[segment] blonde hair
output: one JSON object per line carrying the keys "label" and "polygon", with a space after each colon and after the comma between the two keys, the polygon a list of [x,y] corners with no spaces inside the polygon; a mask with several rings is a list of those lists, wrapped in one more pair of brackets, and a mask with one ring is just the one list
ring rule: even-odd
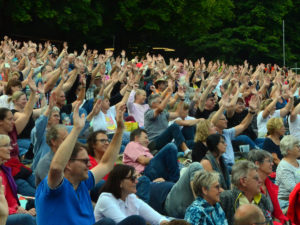
{"label": "blonde hair", "polygon": [[145,90],[141,89],[137,89],[134,97],[135,100],[137,95],[142,95],[140,94],[146,93]]}
{"label": "blonde hair", "polygon": [[8,141],[10,144],[10,137],[9,136],[4,134],[0,134],[0,142],[4,141]]}
{"label": "blonde hair", "polygon": [[8,98],[8,102],[13,102],[17,100],[23,95],[25,95],[25,93],[21,91],[17,91],[15,92],[14,92],[12,96]]}
{"label": "blonde hair", "polygon": [[195,142],[201,141],[202,142],[206,141],[206,140],[209,135],[209,129],[211,125],[211,124],[210,120],[206,120],[204,119],[199,121],[196,127],[196,131],[194,139]]}
{"label": "blonde hair", "polygon": [[267,128],[269,136],[270,134],[274,134],[276,130],[282,128],[280,127],[284,126],[284,124],[282,118],[271,118],[267,123]]}

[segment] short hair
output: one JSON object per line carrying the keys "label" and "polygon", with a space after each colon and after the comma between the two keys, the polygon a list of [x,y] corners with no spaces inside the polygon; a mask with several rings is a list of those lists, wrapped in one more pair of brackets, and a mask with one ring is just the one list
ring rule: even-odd
{"label": "short hair", "polygon": [[291,151],[294,146],[299,144],[299,140],[295,137],[291,135],[287,135],[283,137],[280,142],[280,149],[281,153],[284,157],[288,155],[288,152],[290,149]]}
{"label": "short hair", "polygon": [[273,158],[271,154],[267,151],[260,149],[253,149],[248,153],[247,158],[248,160],[254,163],[256,162],[263,163],[266,158],[271,158],[271,159]]}
{"label": "short hair", "polygon": [[135,100],[137,95],[141,95],[142,93],[146,93],[145,90],[141,89],[137,89],[134,97]]}
{"label": "short hair", "polygon": [[247,160],[242,160],[235,163],[232,168],[232,184],[236,186],[237,188],[240,184],[240,178],[247,177],[248,173],[252,170],[257,170],[257,166],[254,163]]}
{"label": "short hair", "polygon": [[138,136],[138,137],[143,133],[147,134],[147,131],[146,130],[141,128],[136,128],[138,129],[133,130],[130,135],[130,141],[134,141],[136,136]]}
{"label": "short hair", "polygon": [[209,190],[213,183],[217,182],[220,178],[220,174],[214,171],[212,172],[207,171],[203,169],[204,170],[197,171],[194,176],[193,183],[193,189],[196,195],[196,196],[200,196],[203,197],[203,192],[202,188]]}
{"label": "short hair", "polygon": [[234,225],[251,225],[257,223],[261,216],[261,219],[265,219],[265,218],[262,211],[261,210],[257,205],[253,204],[245,204],[240,206],[239,206],[234,216]]}
{"label": "short hair", "polygon": [[11,97],[8,98],[8,102],[13,102],[19,99],[22,95],[27,95],[23,92],[21,91],[17,91],[13,93]]}
{"label": "short hair", "polygon": [[202,120],[201,120],[197,123],[196,128],[196,132],[194,137],[194,141],[196,142],[200,141],[202,142],[206,141],[206,140],[209,135],[209,130],[211,123],[209,120],[204,119]]}
{"label": "short hair", "polygon": [[2,107],[0,109],[0,120],[2,121],[6,118],[7,114],[10,110],[8,108]]}
{"label": "short hair", "polygon": [[81,149],[85,149],[83,150],[87,151],[87,149],[86,145],[79,142],[76,142],[76,143],[72,152],[70,159],[72,162],[72,159],[76,159],[76,158],[78,154],[81,150]]}
{"label": "short hair", "polygon": [[121,199],[121,193],[122,191],[120,185],[123,179],[124,179],[130,174],[131,176],[134,175],[135,170],[134,167],[127,165],[119,164],[117,165],[116,165],[110,173],[107,180],[103,186],[100,191],[100,195],[103,192],[107,192],[113,194],[115,198],[119,199],[120,197]]}
{"label": "short hair", "polygon": [[60,109],[56,106],[54,106],[51,110],[49,115],[49,119],[51,117],[54,112],[56,112],[60,113]]}
{"label": "short hair", "polygon": [[87,141],[88,149],[87,147],[88,154],[92,156],[93,158],[95,155],[94,148],[94,144],[96,144],[97,140],[97,135],[100,133],[106,135],[107,135],[105,130],[97,130],[99,131],[95,131],[91,133],[90,133],[87,139]]}
{"label": "short hair", "polygon": [[276,130],[282,128],[280,127],[284,126],[283,119],[280,117],[273,117],[275,118],[271,118],[267,123],[267,127],[268,133],[269,135],[274,134]]}
{"label": "short hair", "polygon": [[209,135],[206,140],[206,143],[209,151],[217,155],[218,157],[219,153],[220,155],[219,150],[217,146],[223,138],[224,142],[225,140],[225,139],[223,135],[219,134],[211,134],[213,135]]}
{"label": "short hair", "polygon": [[5,94],[7,95],[11,95],[13,94],[12,87],[16,87],[17,86],[22,87],[21,81],[17,79],[13,78],[14,79],[10,79],[7,83],[7,84],[5,88]]}
{"label": "short hair", "polygon": [[9,136],[4,134],[0,134],[0,142],[5,141],[11,142],[9,141],[11,141]]}
{"label": "short hair", "polygon": [[153,94],[149,96],[148,99],[148,103],[151,108],[154,101],[155,102],[157,98],[162,97],[158,94]]}
{"label": "short hair", "polygon": [[66,126],[62,124],[56,124],[58,125],[51,126],[49,130],[47,130],[46,137],[46,143],[51,147],[52,145],[51,140],[57,140],[59,137],[59,130],[63,129],[67,130]]}

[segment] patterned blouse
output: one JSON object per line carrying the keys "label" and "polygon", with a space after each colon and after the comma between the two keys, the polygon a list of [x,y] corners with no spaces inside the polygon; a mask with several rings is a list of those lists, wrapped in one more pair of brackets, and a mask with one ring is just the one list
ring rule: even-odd
{"label": "patterned blouse", "polygon": [[193,225],[217,225],[221,224],[224,225],[228,225],[227,219],[225,218],[225,214],[219,203],[216,203],[215,206],[211,206],[206,200],[201,197],[198,197],[187,209],[185,214],[185,218],[184,219],[188,222]]}

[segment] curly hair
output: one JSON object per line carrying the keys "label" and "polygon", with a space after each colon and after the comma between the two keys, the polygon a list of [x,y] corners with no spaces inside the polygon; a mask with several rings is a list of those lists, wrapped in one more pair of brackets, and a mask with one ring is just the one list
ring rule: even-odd
{"label": "curly hair", "polygon": [[211,125],[211,122],[208,120],[200,120],[197,125],[196,127],[196,131],[194,139],[195,142],[201,141],[202,142],[206,141],[206,140],[209,135],[209,129]]}

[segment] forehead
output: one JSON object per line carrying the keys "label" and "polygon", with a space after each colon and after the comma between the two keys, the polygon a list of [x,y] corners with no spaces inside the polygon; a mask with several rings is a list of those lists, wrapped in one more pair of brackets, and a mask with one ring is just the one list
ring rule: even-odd
{"label": "forehead", "polygon": [[59,128],[61,129],[58,129],[58,132],[61,137],[68,135],[68,133],[67,129],[63,128]]}
{"label": "forehead", "polygon": [[107,135],[102,133],[98,133],[96,136],[97,139],[103,139],[107,138]]}
{"label": "forehead", "polygon": [[79,158],[88,158],[88,154],[86,149],[82,147],[81,146],[79,151],[80,152],[78,152],[76,157]]}
{"label": "forehead", "polygon": [[10,139],[5,137],[3,138],[1,138],[0,141],[0,145],[4,145],[10,143]]}
{"label": "forehead", "polygon": [[143,132],[142,131],[140,136],[144,138],[147,137],[147,133]]}

